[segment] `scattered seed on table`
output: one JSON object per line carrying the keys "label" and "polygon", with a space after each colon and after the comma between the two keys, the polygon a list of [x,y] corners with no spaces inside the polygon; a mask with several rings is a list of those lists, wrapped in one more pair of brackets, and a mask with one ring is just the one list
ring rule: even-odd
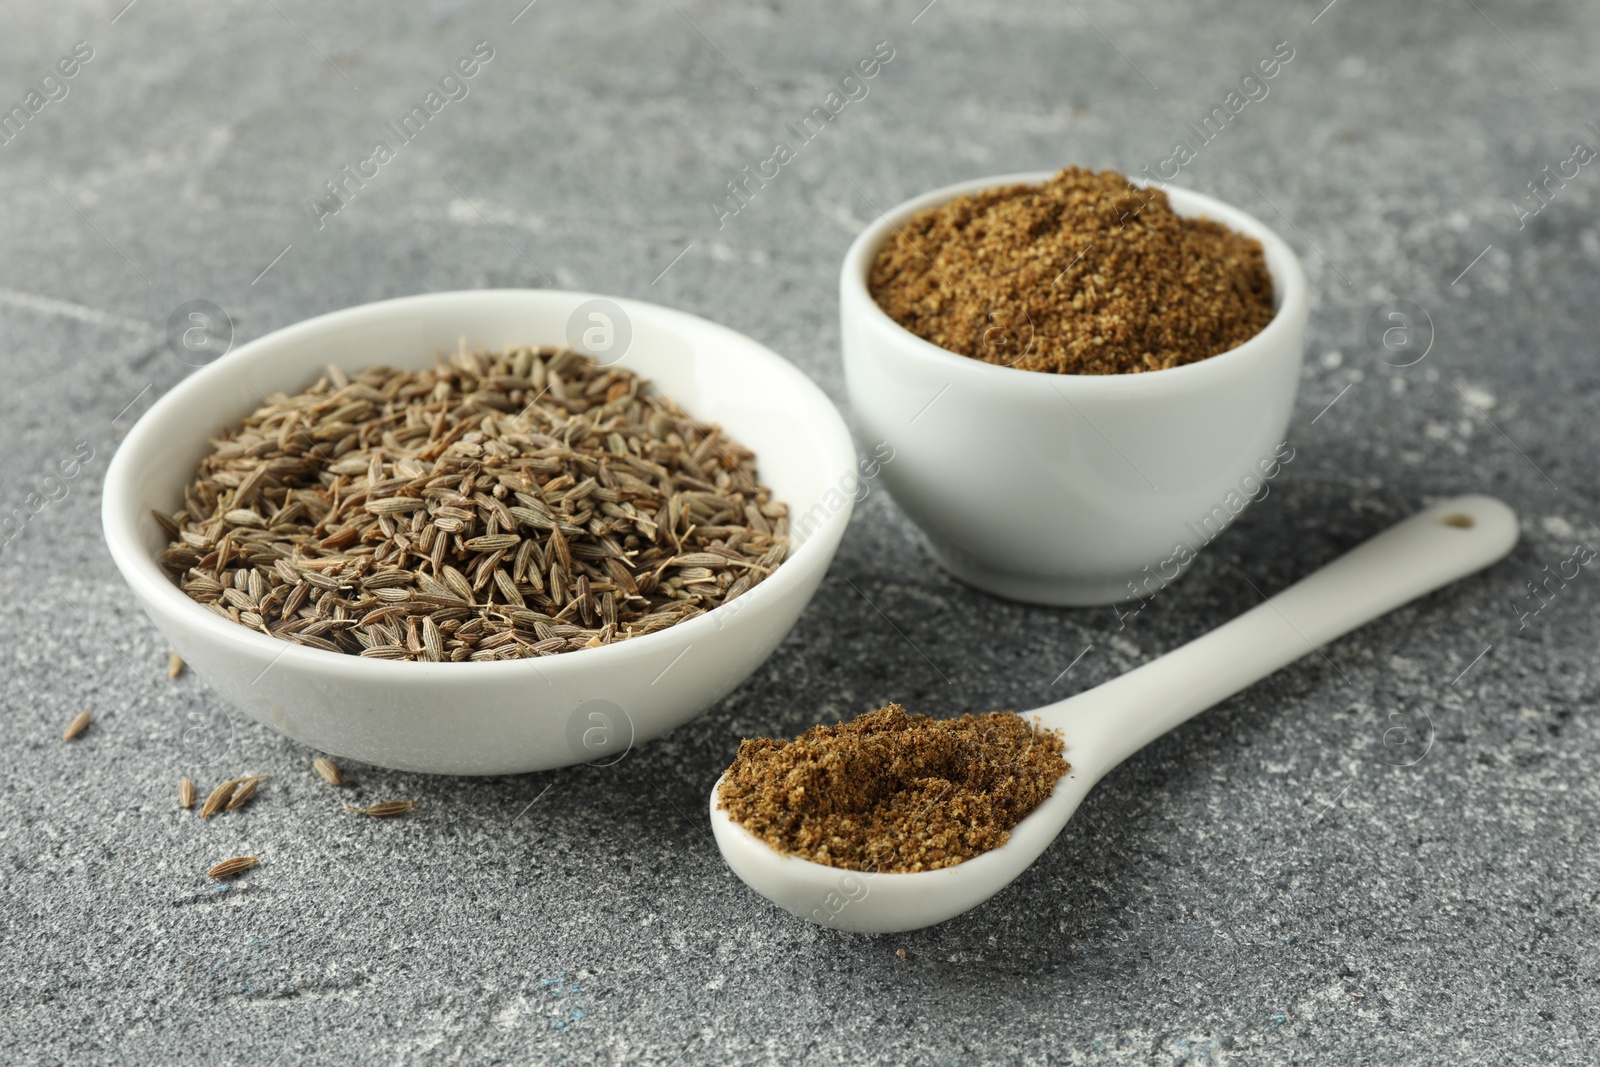
{"label": "scattered seed on table", "polygon": [[91,722],[91,712],[85,709],[74,718],[62,735],[62,740],[69,741],[76,739],[87,730]]}
{"label": "scattered seed on table", "polygon": [[418,801],[392,801],[377,804],[364,808],[359,808],[348,805],[344,806],[347,812],[380,818],[393,817],[409,811],[417,806]]}
{"label": "scattered seed on table", "polygon": [[185,777],[180,781],[179,798],[180,807],[186,810],[192,808],[195,798],[195,787],[193,782],[189,777]]}
{"label": "scattered seed on table", "polygon": [[183,660],[180,655],[175,652],[170,655],[168,669],[168,675],[169,679],[176,679],[182,672],[185,665]]}
{"label": "scattered seed on table", "polygon": [[208,819],[226,807],[241,779],[229,779],[215,787],[207,797],[202,807],[200,814],[203,819]]}
{"label": "scattered seed on table", "polygon": [[258,857],[249,856],[247,857],[236,857],[217,864],[208,871],[208,877],[215,879],[222,879],[232,877],[256,866],[259,862]]}
{"label": "scattered seed on table", "polygon": [[226,805],[226,810],[231,811],[241,808],[253,798],[261,781],[265,779],[266,775],[259,775],[243,780]]}
{"label": "scattered seed on table", "polygon": [[313,761],[313,766],[318,775],[330,785],[335,786],[342,786],[344,782],[339,766],[331,760],[326,758],[318,758]]}

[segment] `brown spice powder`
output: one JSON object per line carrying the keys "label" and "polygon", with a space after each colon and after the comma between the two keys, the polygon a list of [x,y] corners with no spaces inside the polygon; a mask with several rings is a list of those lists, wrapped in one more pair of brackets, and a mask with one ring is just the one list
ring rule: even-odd
{"label": "brown spice powder", "polygon": [[1260,243],[1210,220],[1175,216],[1162,190],[1135,187],[1119,172],[1066,168],[1043,185],[1013,185],[964,196],[917,215],[882,248],[869,275],[870,294],[890,317],[921,338],[960,355],[1026,370],[1070,374],[1118,374],[1170,368],[1196,362],[1235,348],[1262,330],[1274,316],[1273,287]]}
{"label": "brown spice powder", "polygon": [[1006,843],[1012,828],[1046,799],[1070,765],[1062,758],[1063,742],[1057,734],[1038,730],[1018,715],[999,711],[941,721],[891,704],[841,725],[813,727],[790,743],[771,739],[745,740],[720,787],[717,806],[774,849],[825,865],[861,871],[916,872],[952,866]]}

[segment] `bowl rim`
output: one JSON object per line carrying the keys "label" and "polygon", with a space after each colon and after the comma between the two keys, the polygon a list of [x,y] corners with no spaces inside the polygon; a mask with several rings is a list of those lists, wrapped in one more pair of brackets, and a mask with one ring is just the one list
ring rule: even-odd
{"label": "bowl rim", "polygon": [[675,321],[694,330],[720,334],[741,346],[743,356],[762,363],[791,378],[795,393],[821,405],[833,418],[819,428],[832,442],[842,469],[855,469],[854,441],[836,405],[800,368],[755,339],[720,323],[680,310],[620,296],[562,289],[476,289],[419,293],[351,306],[304,319],[257,337],[186,376],[155,401],[118,445],[105,472],[101,511],[103,536],[117,569],[149,614],[166,613],[193,626],[206,628],[239,652],[272,655],[272,667],[283,661],[312,671],[352,671],[351,681],[366,677],[391,683],[435,680],[447,671],[455,683],[527,673],[550,682],[573,671],[604,670],[668,645],[668,640],[692,643],[721,627],[727,615],[789,594],[820,562],[824,567],[851,516],[853,500],[830,514],[799,543],[771,576],[735,600],[659,631],[596,648],[508,660],[447,662],[388,661],[314,648],[267,635],[220,617],[185,594],[144,546],[138,528],[140,506],[134,498],[132,455],[194,410],[198,393],[225,372],[216,368],[266,356],[330,330],[379,321],[389,316],[425,314],[441,305],[464,303],[463,317],[470,317],[472,304],[517,299],[574,303],[600,298],[615,302],[631,315],[668,327]]}
{"label": "bowl rim", "polygon": [[[1128,176],[1127,181],[1136,188],[1156,188],[1168,194],[1175,212],[1186,217],[1208,217],[1261,242],[1278,301],[1273,318],[1261,330],[1241,344],[1216,355],[1184,365],[1134,373],[1094,375],[1034,371],[992,363],[955,353],[920,337],[890,317],[871,296],[866,280],[873,262],[891,233],[916,214],[967,194],[1016,185],[1038,185],[1053,179],[1059,171],[1028,171],[965,180],[919,194],[884,211],[855,238],[846,253],[841,270],[841,309],[848,316],[853,306],[866,315],[868,327],[895,335],[906,351],[948,373],[964,374],[985,385],[1040,391],[1065,388],[1109,392],[1139,389],[1188,388],[1204,374],[1223,374],[1289,343],[1308,311],[1308,283],[1299,257],[1283,238],[1250,213],[1208,195],[1181,186]],[[1283,270],[1273,269],[1274,256]]]}

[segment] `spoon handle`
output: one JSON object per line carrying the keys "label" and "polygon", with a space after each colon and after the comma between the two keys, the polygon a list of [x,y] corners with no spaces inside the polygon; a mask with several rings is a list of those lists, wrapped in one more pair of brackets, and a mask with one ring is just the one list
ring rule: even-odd
{"label": "spoon handle", "polygon": [[1223,626],[1121,677],[1033,713],[1042,725],[1062,730],[1069,743],[1068,757],[1083,776],[1098,778],[1148,743],[1220,701],[1354,629],[1414,599],[1486,567],[1507,555],[1519,537],[1516,514],[1497,498],[1471,494],[1440,502],[1405,520]]}

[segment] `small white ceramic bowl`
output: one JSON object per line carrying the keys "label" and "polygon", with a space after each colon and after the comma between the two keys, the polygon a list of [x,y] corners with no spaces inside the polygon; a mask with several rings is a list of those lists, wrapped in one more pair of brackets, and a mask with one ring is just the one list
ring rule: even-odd
{"label": "small white ceramic bowl", "polygon": [[[253,341],[195,373],[164,396],[139,420],[115,455],[107,473],[102,516],[108,546],[128,585],[175,651],[231,705],[315,749],[397,769],[454,774],[509,774],[622,756],[632,744],[669,731],[727,694],[767,658],[800,615],[825,573],[848,521],[855,456],[849,433],[832,402],[797,368],[749,338],[707,320],[646,303],[569,292],[508,290],[442,293],[391,300],[320,316]],[[584,328],[596,306],[611,320],[625,351],[604,357],[647,377],[697,418],[717,423],[756,453],[760,477],[798,515],[810,513],[806,536],[770,578],[728,605],[668,629],[613,645],[535,659],[437,664],[375,660],[294,645],[220,618],[183,594],[157,562],[165,539],[150,510],[175,511],[210,437],[256,408],[266,393],[304,389],[332,362],[350,370],[380,363],[420,369],[464,339],[490,346],[566,343],[575,323]]]}
{"label": "small white ceramic bowl", "polygon": [[1091,605],[1148,597],[1179,575],[1195,555],[1250,499],[1265,496],[1285,459],[1280,451],[1298,387],[1308,309],[1305,275],[1291,248],[1256,218],[1206,196],[1171,186],[1163,187],[1176,214],[1210,218],[1260,241],[1274,283],[1276,315],[1264,330],[1235,349],[1197,363],[1140,374],[1093,376],[1031,372],[965,357],[931,344],[895,323],[869,296],[866,279],[880,249],[913,215],[962,195],[1000,186],[1047,181],[1051,172],[985,178],[936,190],[896,206],[863,231],[847,252],[841,274],[842,349],[849,394],[861,438],[890,442],[897,458],[881,470],[884,486],[924,533],[935,559],[960,580],[1004,598],[1051,605]]}

